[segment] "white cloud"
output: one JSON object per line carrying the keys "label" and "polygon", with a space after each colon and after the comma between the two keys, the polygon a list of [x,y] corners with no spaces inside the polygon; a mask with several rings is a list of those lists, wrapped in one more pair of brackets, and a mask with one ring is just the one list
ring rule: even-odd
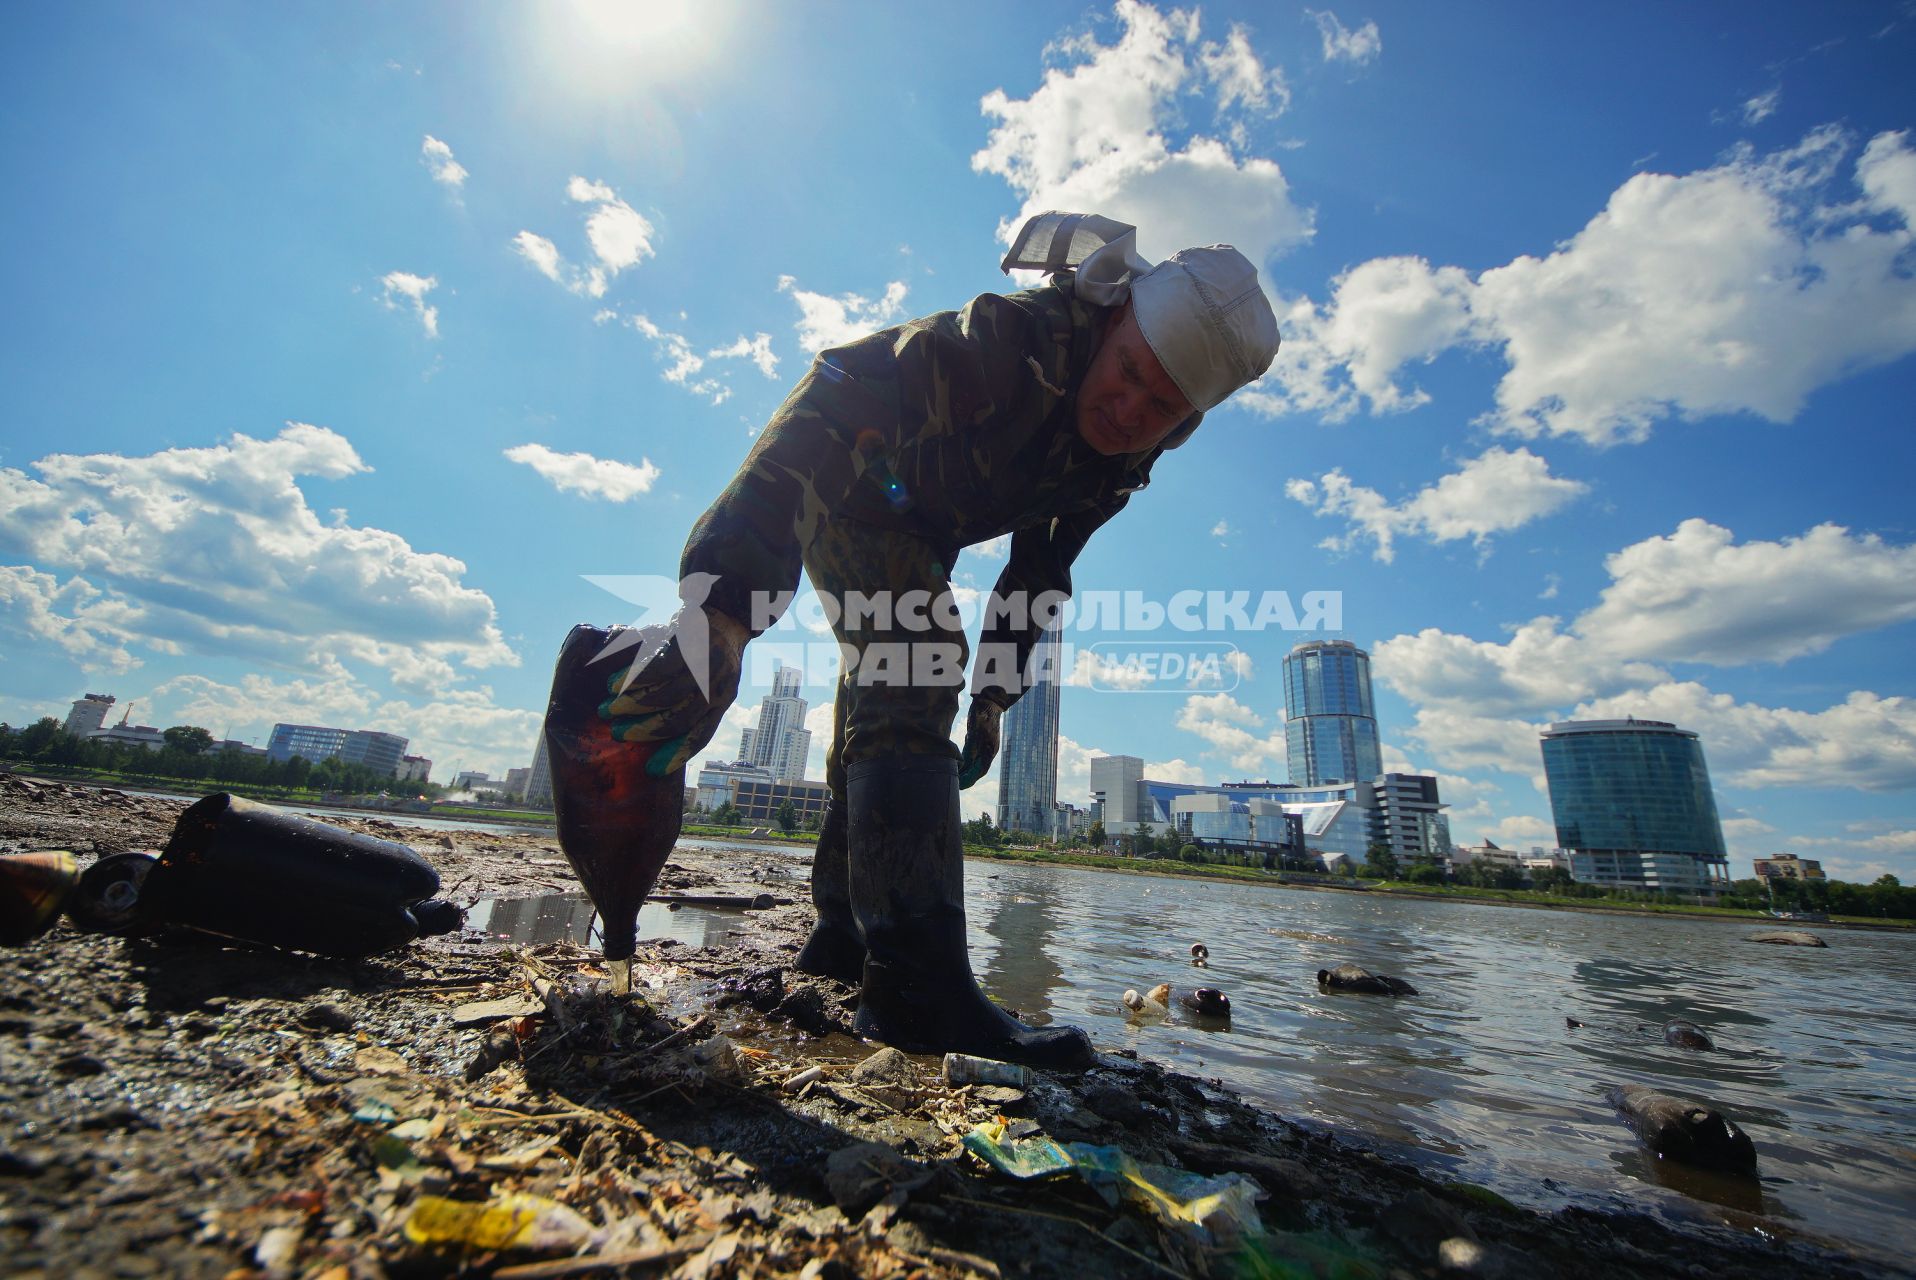
{"label": "white cloud", "polygon": [[1749,99],[1742,105],[1742,120],[1747,125],[1755,125],[1772,116],[1780,105],[1781,87],[1777,86],[1763,93]]}
{"label": "white cloud", "polygon": [[509,460],[530,467],[561,491],[616,502],[623,502],[650,492],[661,471],[645,457],[639,465],[599,458],[583,452],[559,453],[541,444],[528,443],[506,449],[503,454]]}
{"label": "white cloud", "polygon": [[530,231],[521,230],[515,237],[513,243],[516,251],[529,262],[543,275],[555,282],[563,283],[567,267],[555,244],[551,240]]}
{"label": "white cloud", "polygon": [[1410,362],[1427,363],[1451,347],[1476,340],[1470,305],[1474,286],[1466,272],[1456,267],[1434,268],[1421,257],[1400,256],[1370,260],[1341,274],[1332,281],[1330,302],[1321,310],[1304,297],[1280,307],[1280,327],[1285,339],[1269,373],[1244,394],[1250,405],[1265,412],[1313,412],[1330,421],[1345,420],[1365,404],[1373,414],[1409,411],[1430,401],[1422,389],[1400,386],[1396,376]]}
{"label": "white cloud", "polygon": [[430,135],[424,135],[421,148],[421,159],[430,172],[434,180],[458,192],[469,175],[467,169],[456,161],[451,147],[443,141]]}
{"label": "white cloud", "polygon": [[[1007,243],[1026,216],[1049,209],[1093,210],[1137,226],[1139,251],[1154,260],[1191,244],[1231,242],[1259,265],[1311,236],[1311,213],[1295,205],[1285,176],[1275,160],[1243,153],[1248,113],[1280,109],[1287,97],[1280,70],[1263,68],[1242,27],[1233,27],[1222,45],[1203,43],[1196,11],[1163,12],[1138,0],[1119,0],[1112,9],[1122,28],[1115,44],[1103,44],[1091,33],[1061,41],[1053,50],[1059,56],[1027,99],[1015,99],[999,88],[982,99],[982,113],[996,121],[984,146],[971,157],[974,170],[1001,176],[1021,199],[1020,212],[1000,224],[1000,239]],[[1226,137],[1191,134],[1180,142],[1172,137],[1186,91],[1208,88]]]}
{"label": "white cloud", "polygon": [[656,253],[652,240],[656,229],[608,185],[589,181],[576,175],[569,180],[565,193],[572,202],[594,206],[586,217],[586,239],[596,261],[582,269],[566,261],[551,239],[524,229],[514,237],[514,248],[545,276],[582,297],[602,298],[611,279]]}
{"label": "white cloud", "polygon": [[998,560],[1006,559],[1011,539],[1011,534],[1004,534],[967,547],[966,551],[985,559]]}
{"label": "white cloud", "polygon": [[1080,648],[1076,653],[1072,670],[1063,683],[1068,687],[1089,688],[1108,691],[1128,692],[1149,687],[1155,680],[1155,672],[1140,662],[1126,662],[1123,655]]}
{"label": "white cloud", "polygon": [[1207,772],[1200,766],[1177,757],[1166,761],[1146,762],[1143,769],[1143,776],[1154,780],[1186,785],[1202,785],[1208,782]]}
{"label": "white cloud", "polygon": [[1344,61],[1359,65],[1366,63],[1381,54],[1381,36],[1375,21],[1367,21],[1355,31],[1346,28],[1333,12],[1306,10],[1306,15],[1314,20],[1320,32],[1323,59],[1327,62]]}
{"label": "white cloud", "polygon": [[1511,815],[1483,829],[1481,838],[1490,839],[1501,847],[1527,850],[1531,847],[1554,847],[1556,842],[1555,826],[1550,820],[1530,815]]}
{"label": "white cloud", "polygon": [[382,277],[383,301],[387,309],[396,309],[398,297],[408,299],[428,338],[438,338],[438,312],[436,306],[426,303],[426,295],[438,286],[436,277],[424,277],[401,271],[393,271]]}
{"label": "white cloud", "polygon": [[901,317],[908,288],[903,281],[888,282],[882,297],[875,301],[850,292],[834,297],[800,289],[795,279],[788,275],[779,277],[778,291],[791,293],[800,310],[800,318],[795,327],[801,348],[812,353],[847,344],[894,323]]}
{"label": "white cloud", "polygon": [[543,715],[540,711],[499,706],[492,689],[434,690],[418,701],[384,698],[342,670],[318,679],[273,680],[253,673],[230,685],[197,675],[180,676],[156,686],[148,696],[157,724],[196,723],[222,737],[230,735],[264,741],[274,722],[315,723],[381,730],[408,737],[408,752],[432,758],[434,781],[450,782],[454,767],[498,771],[530,764]]}
{"label": "white cloud", "polygon": [[1229,536],[1231,532],[1227,520],[1221,518],[1210,530],[1211,536],[1220,540],[1220,543]]}
{"label": "white cloud", "polygon": [[1649,538],[1618,551],[1605,560],[1612,580],[1595,607],[1576,620],[1575,628],[1600,653],[1672,661],[1697,661],[1722,665],[1779,661],[1824,651],[1840,637],[1916,619],[1916,545],[1895,546],[1874,535],[1854,535],[1840,525],[1822,524],[1795,538],[1736,544],[1731,530],[1692,517],[1669,536]]}
{"label": "white cloud", "polygon": [[1669,721],[1701,734],[1714,779],[1737,786],[1826,786],[1888,791],[1916,787],[1916,700],[1858,690],[1822,711],[1760,705],[1672,676],[1661,663],[1693,660],[1724,664],[1774,661],[1821,650],[1847,634],[1914,618],[1908,551],[1822,525],[1800,539],[1735,547],[1725,529],[1689,520],[1669,539],[1647,539],[1609,558],[1612,582],[1597,605],[1563,630],[1552,616],[1518,625],[1504,643],[1481,641],[1432,628],[1383,641],[1374,648],[1374,672],[1418,708],[1409,734],[1451,770],[1487,767],[1538,777],[1537,733],[1552,720],[1635,717]]}
{"label": "white cloud", "polygon": [[1187,698],[1175,721],[1176,727],[1199,736],[1209,745],[1204,754],[1223,758],[1231,769],[1268,777],[1284,775],[1286,756],[1285,730],[1280,722],[1269,734],[1260,735],[1257,731],[1263,728],[1263,717],[1228,694],[1227,693],[1193,695]]}
{"label": "white cloud", "polygon": [[1314,509],[1316,515],[1344,517],[1351,526],[1346,534],[1325,539],[1319,546],[1338,551],[1350,550],[1361,536],[1374,541],[1374,558],[1389,563],[1394,557],[1394,539],[1399,536],[1421,536],[1437,544],[1469,538],[1481,549],[1492,534],[1512,530],[1556,511],[1589,488],[1584,483],[1552,475],[1545,460],[1522,448],[1512,451],[1494,447],[1400,504],[1392,505],[1377,491],[1354,484],[1338,469],[1313,480],[1292,478],[1285,486],[1286,496]]}
{"label": "white cloud", "polygon": [[[492,599],[461,581],[467,566],[450,556],[415,550],[396,533],[350,525],[342,516],[323,524],[297,485],[301,475],[340,479],[368,469],[344,437],[323,427],[290,422],[276,437],[260,441],[238,433],[221,446],[168,449],[148,456],[50,455],[33,464],[42,478],[0,468],[0,556],[28,559],[43,573],[69,573],[85,581],[60,587],[90,601],[95,590],[118,608],[138,609],[138,642],[303,666],[325,665],[334,654],[364,643],[398,663],[395,652],[480,667],[518,662],[498,631]],[[100,616],[82,609],[74,620]]]}
{"label": "white cloud", "polygon": [[1280,112],[1289,106],[1290,92],[1280,68],[1266,67],[1252,46],[1246,27],[1233,23],[1223,44],[1206,42],[1199,51],[1198,60],[1205,78],[1215,89],[1217,111],[1223,115],[1236,105]]}
{"label": "white cloud", "polygon": [[681,335],[663,330],[644,314],[630,316],[631,326],[655,345],[659,358],[669,362],[661,376],[665,381],[682,386],[691,393],[711,397],[710,404],[717,405],[730,397],[731,388],[719,379],[695,377],[704,369],[705,359],[696,354],[688,340]]}
{"label": "white cloud", "polygon": [[1373,413],[1414,408],[1428,397],[1398,380],[1404,366],[1458,347],[1492,347],[1507,362],[1488,423],[1513,435],[1573,435],[1597,446],[1644,439],[1661,420],[1744,413],[1778,423],[1792,421],[1817,387],[1916,351],[1916,296],[1908,277],[1916,203],[1916,158],[1905,131],[1873,137],[1853,169],[1863,199],[1844,205],[1835,183],[1852,140],[1838,128],[1826,126],[1789,149],[1764,156],[1742,147],[1711,168],[1680,176],[1639,172],[1615,190],[1602,213],[1544,257],[1523,256],[1476,277],[1409,258],[1379,259],[1340,275],[1325,308],[1300,298],[1279,309],[1286,340],[1271,372],[1239,399],[1264,413],[1315,412],[1335,420],[1367,403]]}
{"label": "white cloud", "polygon": [[0,619],[10,629],[56,645],[86,672],[121,674],[142,664],[126,646],[141,637],[143,610],[117,594],[100,591],[82,577],[71,577],[64,585],[53,576],[25,566],[0,566]]}
{"label": "white cloud", "polygon": [[742,358],[748,360],[768,379],[775,379],[779,357],[771,351],[771,335],[760,332],[749,339],[742,335],[728,346],[711,350],[707,354],[708,359]]}

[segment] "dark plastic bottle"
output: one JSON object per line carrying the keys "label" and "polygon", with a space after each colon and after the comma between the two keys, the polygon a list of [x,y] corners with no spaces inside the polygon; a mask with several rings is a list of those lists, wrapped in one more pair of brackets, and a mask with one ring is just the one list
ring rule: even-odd
{"label": "dark plastic bottle", "polygon": [[135,934],[166,926],[183,927],[271,946],[340,957],[359,957],[403,946],[425,933],[451,932],[464,918],[456,907],[429,898],[439,887],[438,874],[425,859],[404,844],[356,833],[221,792],[196,802],[181,814],[171,838],[156,861],[129,854],[102,860],[83,875],[71,909],[77,924],[108,933]]}
{"label": "dark plastic bottle", "polygon": [[637,916],[681,830],[685,770],[655,779],[645,769],[653,744],[620,742],[612,738],[609,723],[599,715],[611,675],[624,663],[616,657],[600,658],[618,631],[582,624],[571,629],[558,656],[544,729],[561,847],[601,917],[604,956],[614,963],[614,987],[624,989],[628,962],[635,949]]}

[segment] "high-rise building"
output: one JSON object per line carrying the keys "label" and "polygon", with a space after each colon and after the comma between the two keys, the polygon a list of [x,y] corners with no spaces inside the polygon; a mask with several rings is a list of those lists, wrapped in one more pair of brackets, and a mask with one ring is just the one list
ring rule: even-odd
{"label": "high-rise building", "polygon": [[1682,893],[1717,892],[1729,882],[1726,846],[1698,735],[1667,722],[1628,719],[1555,723],[1542,735],[1541,747],[1558,845],[1570,853],[1572,874],[1579,881]]}
{"label": "high-rise building", "polygon": [[548,749],[544,731],[538,733],[523,802],[530,807],[551,808],[553,804],[553,788]]}
{"label": "high-rise building", "polygon": [[415,755],[404,755],[395,774],[395,780],[402,782],[428,782],[432,764],[431,758]]}
{"label": "high-rise building", "polygon": [[1292,785],[1315,786],[1371,781],[1381,773],[1381,752],[1373,706],[1368,653],[1347,640],[1315,640],[1298,643],[1283,660],[1288,768]]}
{"label": "high-rise building", "polygon": [[102,732],[105,718],[116,699],[110,695],[87,693],[83,698],[74,700],[63,727],[67,734],[77,737],[86,737]]}
{"label": "high-rise building", "polygon": [[396,776],[409,741],[404,737],[376,731],[362,730],[351,731],[329,727],[279,723],[274,726],[266,752],[273,760],[287,760],[300,755],[314,765],[335,757],[347,764],[359,764],[385,776]]}
{"label": "high-rise building", "polygon": [[997,822],[999,829],[1050,835],[1055,824],[1061,685],[1056,668],[1060,636],[1054,628],[1042,630],[1030,664],[1037,679],[1003,717],[999,763],[999,791]]}
{"label": "high-rise building", "polygon": [[1110,835],[1128,830],[1139,821],[1144,802],[1142,798],[1143,759],[1132,756],[1092,757],[1089,768],[1093,820],[1102,823]]}
{"label": "high-rise building", "polygon": [[798,695],[802,682],[802,673],[799,668],[775,665],[772,691],[761,700],[757,725],[742,732],[738,759],[769,771],[776,780],[803,781],[812,735],[804,726],[808,703]]}

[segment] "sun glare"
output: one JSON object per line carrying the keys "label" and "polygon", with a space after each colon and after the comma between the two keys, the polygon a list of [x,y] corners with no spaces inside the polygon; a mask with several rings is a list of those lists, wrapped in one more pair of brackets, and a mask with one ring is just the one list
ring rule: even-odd
{"label": "sun glare", "polygon": [[622,84],[643,87],[679,79],[708,67],[721,47],[732,6],[713,0],[557,0],[539,11],[548,49],[577,84],[596,92],[614,89]]}

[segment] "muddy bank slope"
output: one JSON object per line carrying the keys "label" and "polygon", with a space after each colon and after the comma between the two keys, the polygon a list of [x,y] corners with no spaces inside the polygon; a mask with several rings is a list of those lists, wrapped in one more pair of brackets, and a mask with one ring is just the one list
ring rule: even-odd
{"label": "muddy bank slope", "polygon": [[[293,1276],[345,1280],[386,1276],[1151,1276],[1865,1276],[1886,1272],[1800,1242],[1574,1210],[1545,1217],[1416,1172],[1248,1105],[1218,1087],[1115,1054],[1080,1079],[1040,1077],[1028,1090],[944,1084],[934,1061],[879,1051],[846,1035],[850,991],[788,970],[809,914],[795,905],[756,913],[736,946],[646,945],[635,967],[638,1000],[612,1000],[594,954],[564,942],[519,948],[469,931],[365,962],[331,961],[174,936],[122,941],[58,929],[28,947],[0,953],[0,1273],[19,1276]],[[1136,1192],[1107,1196],[1076,1175],[1023,1183],[992,1170],[961,1144],[981,1123],[1010,1141],[1025,1131],[1117,1149],[1143,1163],[1210,1176],[1250,1207],[1238,1222],[1214,1210],[1200,1229]],[[88,856],[161,845],[180,806],[153,798],[0,779],[0,852],[65,846]],[[370,818],[340,824],[409,841],[438,865],[450,896],[532,895],[573,886],[547,837],[438,834]],[[669,870],[667,886],[705,893],[793,890],[770,856],[721,862],[689,852]]]}

